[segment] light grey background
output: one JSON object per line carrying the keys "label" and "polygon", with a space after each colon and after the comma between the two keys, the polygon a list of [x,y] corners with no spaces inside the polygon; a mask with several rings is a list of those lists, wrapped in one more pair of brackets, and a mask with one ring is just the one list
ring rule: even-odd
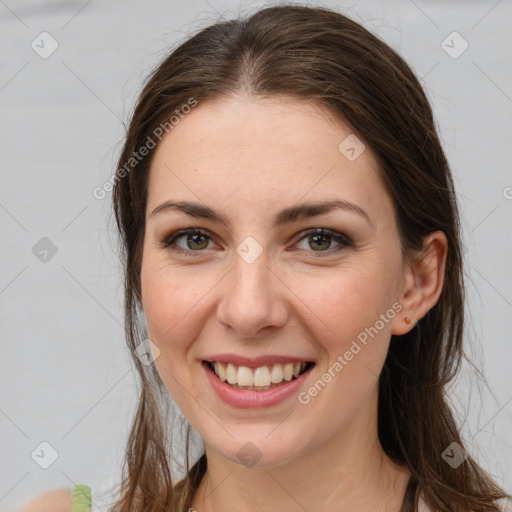
{"label": "light grey background", "polygon": [[[95,494],[118,481],[121,458],[136,398],[135,380],[124,340],[121,279],[109,199],[96,200],[91,193],[113,173],[124,129],[144,77],[180,38],[218,19],[252,11],[265,3],[210,0],[165,1],[0,0],[0,136],[1,154],[0,222],[2,235],[0,244],[1,386],[0,409],[0,510],[10,510],[45,489],[83,484],[91,485]],[[487,378],[488,388],[467,365],[451,391],[472,454],[511,492],[512,488],[512,371],[512,271],[512,187],[511,158],[512,124],[512,66],[510,61],[512,9],[511,0],[459,1],[394,0],[380,3],[368,1],[326,2],[364,24],[399,51],[422,79],[432,101],[444,145],[453,169],[462,210],[468,274],[468,353]],[[33,450],[42,457],[40,443],[46,440],[58,453],[58,459],[44,470],[30,457]],[[31,250],[44,236],[51,240],[58,252],[42,263]],[[51,42],[42,32],[46,31],[58,42],[58,49],[45,60],[31,48],[33,40],[39,51],[49,51]],[[464,53],[453,59],[466,42],[470,45]]]}

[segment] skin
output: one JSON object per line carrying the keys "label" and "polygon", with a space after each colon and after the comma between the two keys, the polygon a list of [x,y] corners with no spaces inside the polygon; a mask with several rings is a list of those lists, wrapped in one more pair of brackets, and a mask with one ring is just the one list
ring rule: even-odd
{"label": "skin", "polygon": [[[384,364],[391,335],[406,333],[437,301],[442,289],[447,244],[443,232],[432,233],[425,241],[424,254],[403,262],[393,203],[380,176],[376,160],[368,146],[356,160],[350,161],[337,148],[353,130],[320,105],[283,97],[261,99],[239,96],[199,104],[170,131],[156,148],[150,174],[141,278],[141,298],[150,339],[161,351],[154,362],[163,381],[181,411],[203,439],[209,467],[192,504],[199,511],[277,511],[348,510],[399,511],[410,474],[407,468],[394,464],[383,451],[377,436],[378,376]],[[244,355],[289,354],[317,362],[302,391],[310,386],[350,348],[353,340],[397,303],[402,308],[307,405],[293,397],[277,405],[261,409],[238,409],[221,402],[206,379],[201,361],[214,353],[231,352]],[[344,199],[365,210],[370,220],[353,211],[337,210],[272,229],[272,217],[283,208],[327,199]],[[153,209],[169,200],[198,202],[223,212],[230,225],[169,210],[151,216]],[[353,242],[346,246],[329,237],[315,241],[310,235],[296,237],[303,229],[326,228],[347,235]],[[209,238],[199,238],[195,249],[193,237],[182,236],[169,248],[160,243],[173,232],[190,227],[207,230]],[[250,264],[235,251],[248,235],[254,238],[264,251]],[[249,441],[255,445],[262,456],[253,467],[243,466],[236,453]],[[195,251],[190,257],[179,252],[179,248]]]}

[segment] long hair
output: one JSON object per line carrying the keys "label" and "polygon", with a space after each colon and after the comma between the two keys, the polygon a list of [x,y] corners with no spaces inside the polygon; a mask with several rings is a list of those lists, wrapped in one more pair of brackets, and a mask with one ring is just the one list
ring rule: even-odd
{"label": "long hair", "polygon": [[[392,459],[408,467],[427,505],[438,511],[499,511],[495,499],[508,496],[468,453],[467,459],[455,469],[444,460],[442,453],[454,442],[464,447],[454,416],[445,398],[447,386],[457,374],[463,357],[464,287],[459,214],[450,170],[437,134],[431,107],[419,82],[408,65],[387,44],[348,17],[327,8],[285,5],[261,9],[249,17],[219,22],[198,31],[172,51],[147,78],[131,118],[113,182],[113,208],[121,242],[121,253],[124,269],[126,339],[132,354],[144,337],[138,317],[141,310],[141,266],[149,172],[153,151],[143,158],[133,157],[139,149],[170,131],[189,106],[242,93],[257,98],[284,96],[323,104],[348,125],[372,149],[394,204],[404,259],[421,248],[424,237],[435,230],[443,230],[448,241],[445,281],[439,301],[409,334],[393,336],[379,382],[378,435],[384,451]],[[144,365],[134,354],[133,358],[140,380],[140,398],[125,453],[123,476],[115,512],[186,511],[208,465],[204,453],[191,468],[189,462],[189,430],[187,434],[185,477],[174,483],[169,465],[168,410],[160,406],[168,401],[168,393],[153,365]]]}

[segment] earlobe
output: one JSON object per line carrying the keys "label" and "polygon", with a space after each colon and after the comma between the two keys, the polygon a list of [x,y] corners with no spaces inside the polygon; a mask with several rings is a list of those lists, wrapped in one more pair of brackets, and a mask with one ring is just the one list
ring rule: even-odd
{"label": "earlobe", "polygon": [[430,309],[436,304],[442,291],[444,281],[446,258],[448,246],[446,236],[443,231],[437,231],[428,235],[424,241],[424,250],[408,264],[401,295],[400,302],[404,309],[394,318],[392,326],[392,335],[402,335],[412,330],[418,321],[425,316]]}

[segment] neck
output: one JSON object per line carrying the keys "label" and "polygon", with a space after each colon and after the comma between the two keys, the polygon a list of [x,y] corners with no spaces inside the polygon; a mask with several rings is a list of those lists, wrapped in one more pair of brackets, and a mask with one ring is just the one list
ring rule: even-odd
{"label": "neck", "polygon": [[320,446],[316,446],[280,466],[270,468],[246,467],[231,462],[206,445],[207,470],[191,503],[196,512],[227,512],[243,510],[249,512],[265,510],[279,510],[283,512],[321,510],[327,512],[351,511],[400,512],[411,472],[405,467],[395,464],[384,452],[378,440],[376,416],[377,397],[373,397],[373,407],[363,408],[354,420],[327,442]]}

